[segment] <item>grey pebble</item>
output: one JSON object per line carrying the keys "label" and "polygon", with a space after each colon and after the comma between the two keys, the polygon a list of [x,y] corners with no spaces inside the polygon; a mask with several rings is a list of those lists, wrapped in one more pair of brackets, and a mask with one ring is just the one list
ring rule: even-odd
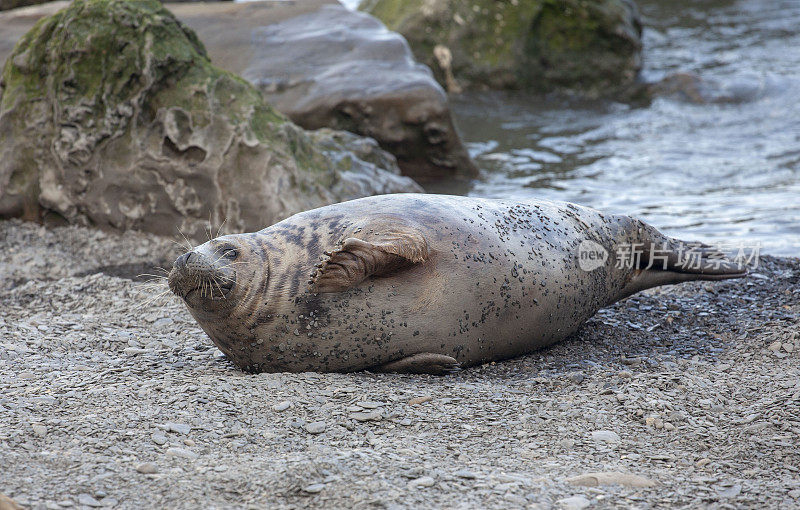
{"label": "grey pebble", "polygon": [[382,419],[382,409],[378,408],[367,412],[359,412],[351,414],[351,418],[360,421],[378,421]]}
{"label": "grey pebble", "polygon": [[599,443],[619,443],[621,440],[620,436],[615,432],[607,430],[599,430],[591,432],[591,436],[593,440]]}
{"label": "grey pebble", "polygon": [[147,462],[140,464],[136,467],[136,471],[142,474],[154,474],[158,471],[157,467],[154,463]]}
{"label": "grey pebble", "polygon": [[90,495],[85,493],[83,493],[78,496],[78,503],[82,505],[93,507],[100,507],[104,505],[96,499]]}
{"label": "grey pebble", "polygon": [[727,487],[722,486],[718,486],[714,487],[718,495],[722,498],[734,498],[740,494],[742,490],[742,484],[734,484]]}
{"label": "grey pebble", "polygon": [[133,355],[144,354],[148,352],[148,350],[146,349],[140,348],[128,347],[122,350],[126,354]]}
{"label": "grey pebble", "polygon": [[591,503],[586,497],[582,496],[574,496],[558,500],[557,503],[563,510],[582,510],[587,507],[591,505]]}
{"label": "grey pebble", "polygon": [[360,401],[362,402],[357,402],[355,405],[365,409],[375,409],[380,407],[384,405],[382,402],[368,401]]}
{"label": "grey pebble", "polygon": [[424,476],[411,480],[408,484],[409,488],[430,487],[435,484],[435,480],[430,476]]}
{"label": "grey pebble", "polygon": [[49,396],[37,396],[31,400],[37,403],[48,404],[54,404],[58,401],[53,397]]}
{"label": "grey pebble", "polygon": [[580,372],[573,372],[569,374],[568,373],[567,377],[570,381],[577,384],[582,382],[585,378],[585,376]]}
{"label": "grey pebble", "polygon": [[272,410],[277,412],[281,412],[288,409],[292,406],[292,402],[287,400],[276,404],[272,406]]}
{"label": "grey pebble", "polygon": [[189,450],[175,447],[171,447],[166,450],[165,454],[168,456],[177,457],[193,460],[198,458],[199,454]]}
{"label": "grey pebble", "polygon": [[308,433],[313,434],[319,434],[325,431],[326,427],[326,423],[322,421],[318,421],[316,422],[312,422],[305,425],[305,429]]}
{"label": "grey pebble", "polygon": [[166,425],[166,431],[187,435],[191,432],[191,425],[177,423],[167,422]]}

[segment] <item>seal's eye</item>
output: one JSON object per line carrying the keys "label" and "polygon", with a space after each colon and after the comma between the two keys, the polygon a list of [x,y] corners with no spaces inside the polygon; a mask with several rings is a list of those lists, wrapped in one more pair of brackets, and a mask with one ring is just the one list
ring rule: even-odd
{"label": "seal's eye", "polygon": [[231,259],[235,259],[238,255],[238,251],[236,249],[232,248],[227,248],[223,250],[222,255],[227,258]]}

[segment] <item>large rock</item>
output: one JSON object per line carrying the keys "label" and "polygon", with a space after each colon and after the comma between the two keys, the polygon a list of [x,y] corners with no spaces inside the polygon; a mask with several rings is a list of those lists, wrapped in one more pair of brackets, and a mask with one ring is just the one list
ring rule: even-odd
{"label": "large rock", "polygon": [[[67,9],[42,20],[19,41],[5,65],[0,84],[0,216],[22,216],[34,220],[51,211],[71,221],[121,229],[131,228],[172,235],[177,227],[189,235],[200,236],[209,221],[237,231],[259,229],[296,212],[329,203],[377,193],[421,190],[412,180],[378,167],[375,163],[388,164],[390,156],[376,156],[354,140],[324,133],[310,135],[273,110],[264,100],[260,92],[243,79],[213,66],[197,36],[154,0],[76,0]],[[365,159],[343,147],[352,143]]]}
{"label": "large rock", "polygon": [[432,67],[440,83],[459,88],[533,89],[541,91],[562,88],[576,89],[589,94],[603,93],[634,82],[641,66],[641,25],[633,0],[474,0],[467,2],[460,0],[365,0],[360,8],[382,20],[389,28],[404,34],[418,60]]}
{"label": "large rock", "polygon": [[[446,177],[473,177],[477,172],[454,127],[446,96],[427,68],[415,62],[402,36],[390,32],[377,20],[366,14],[348,11],[334,0],[305,0],[301,2],[197,3],[173,4],[168,7],[180,20],[194,30],[207,49],[212,62],[235,74],[242,75],[260,85],[271,103],[301,126],[310,129],[325,127],[344,129],[376,139],[382,147],[395,155],[403,173],[423,181]],[[64,6],[64,1],[0,14],[0,61],[4,60],[14,42],[41,16],[51,14]]]}
{"label": "large rock", "polygon": [[451,176],[474,177],[476,170],[459,138],[450,116],[445,92],[437,83],[427,67],[414,61],[411,51],[402,36],[387,30],[381,22],[369,15],[350,11],[339,5],[327,5],[314,12],[296,17],[255,30],[251,38],[258,51],[242,75],[262,89],[270,103],[304,128],[315,129],[325,126],[354,132],[374,138],[387,150],[395,155],[404,174],[422,181]]}

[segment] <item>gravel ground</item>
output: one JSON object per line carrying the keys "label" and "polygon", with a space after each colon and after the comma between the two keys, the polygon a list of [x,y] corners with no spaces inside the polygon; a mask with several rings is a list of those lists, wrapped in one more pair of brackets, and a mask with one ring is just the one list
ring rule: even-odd
{"label": "gravel ground", "polygon": [[4,221],[0,229],[0,491],[26,507],[51,509],[89,507],[140,508],[415,508],[514,508],[797,507],[800,503],[800,362],[800,258],[764,258],[756,273],[742,281],[688,284],[645,292],[600,312],[572,339],[524,358],[478,367],[447,377],[377,374],[245,374],[226,361],[174,297],[157,298],[155,289],[130,278],[153,265],[166,265],[180,250],[173,241],[132,233],[119,236],[76,227],[46,229],[30,223]]}

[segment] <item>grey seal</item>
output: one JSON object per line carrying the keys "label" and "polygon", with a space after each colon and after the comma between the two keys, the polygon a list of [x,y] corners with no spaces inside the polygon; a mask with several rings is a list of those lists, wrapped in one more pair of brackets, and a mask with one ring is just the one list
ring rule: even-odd
{"label": "grey seal", "polygon": [[747,268],[703,245],[694,246],[668,237],[639,220],[623,215],[612,215],[579,205],[541,200],[500,200],[424,194],[378,195],[301,212],[258,232],[220,236],[178,257],[169,275],[169,284],[214,343],[238,366],[248,371],[302,371],[345,372],[363,370],[440,374],[477,364],[519,356],[566,338],[601,308],[646,288],[694,280],[719,280],[744,276]]}

